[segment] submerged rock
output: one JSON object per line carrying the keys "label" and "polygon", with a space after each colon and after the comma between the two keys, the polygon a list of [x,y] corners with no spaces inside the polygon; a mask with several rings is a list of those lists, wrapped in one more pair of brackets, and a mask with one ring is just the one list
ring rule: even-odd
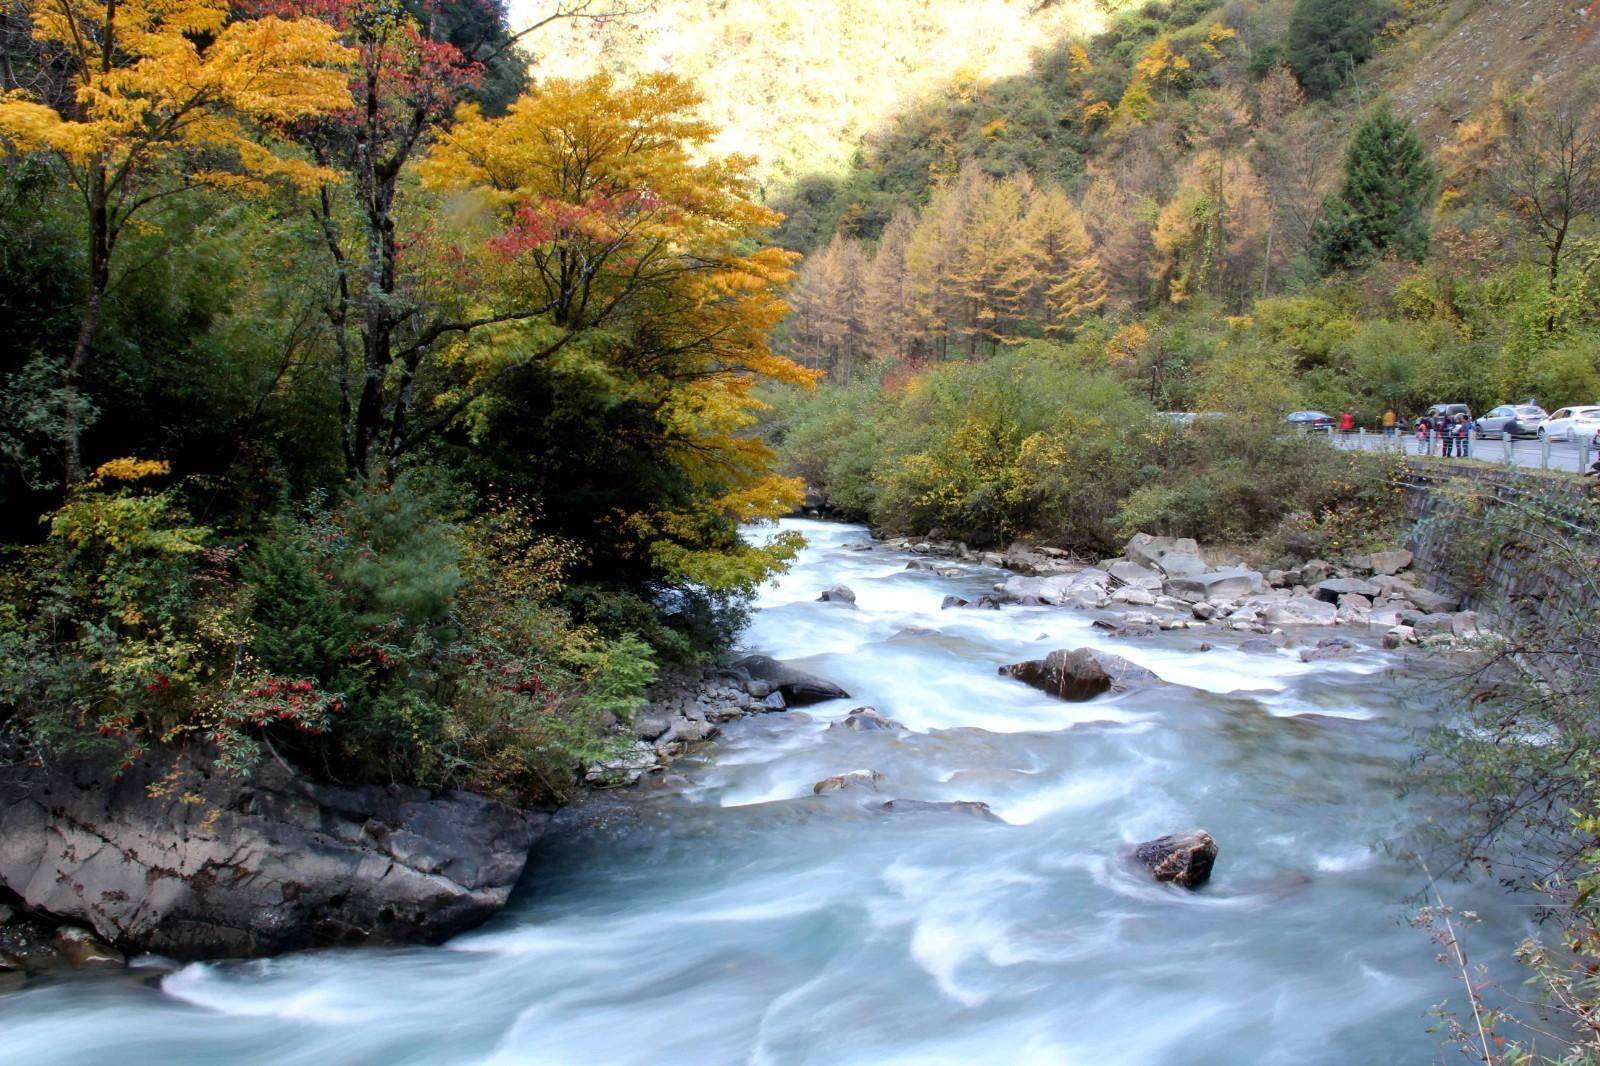
{"label": "submerged rock", "polygon": [[71,938],[67,945],[87,962],[115,949],[158,953],[181,959],[256,956],[330,945],[438,942],[478,924],[503,907],[546,820],[474,794],[389,786],[338,787],[310,782],[273,761],[262,762],[247,779],[217,771],[210,756],[198,750],[176,756],[167,748],[113,780],[97,763],[83,760],[43,768],[9,767],[0,772],[0,881],[33,909],[92,931],[98,945]]}
{"label": "submerged rock", "polygon": [[878,783],[883,780],[883,775],[875,770],[861,769],[829,777],[815,783],[813,787],[813,793],[819,795],[834,791],[856,790],[867,789],[876,792]]}
{"label": "submerged rock", "polygon": [[1355,643],[1344,637],[1330,637],[1319,640],[1315,648],[1302,650],[1299,657],[1304,662],[1328,661],[1349,658],[1355,655],[1360,649]]}
{"label": "submerged rock", "polygon": [[994,813],[987,803],[967,800],[955,801],[931,801],[896,799],[887,801],[880,805],[880,809],[888,813],[903,814],[928,813],[953,813],[1001,824],[1006,824],[1003,819]]}
{"label": "submerged rock", "polygon": [[1180,833],[1167,835],[1137,845],[1133,853],[1158,881],[1173,883],[1189,889],[1198,888],[1210,878],[1218,850],[1215,840],[1208,832],[1201,828]]}
{"label": "submerged rock", "polygon": [[56,931],[53,944],[62,957],[77,968],[119,968],[126,965],[126,958],[122,953],[102,943],[86,930],[70,926],[64,926]]}
{"label": "submerged rock", "polygon": [[904,728],[901,724],[882,715],[871,707],[859,707],[850,711],[845,718],[830,724],[829,730],[846,730],[858,732],[889,731],[900,730]]}
{"label": "submerged rock", "polygon": [[941,602],[941,610],[956,608],[964,608],[970,605],[969,601],[959,596],[951,595],[946,595]]}
{"label": "submerged rock", "polygon": [[751,677],[767,682],[775,690],[782,693],[787,706],[803,706],[837,698],[848,698],[849,693],[838,686],[816,675],[766,656],[748,656],[733,665]]}

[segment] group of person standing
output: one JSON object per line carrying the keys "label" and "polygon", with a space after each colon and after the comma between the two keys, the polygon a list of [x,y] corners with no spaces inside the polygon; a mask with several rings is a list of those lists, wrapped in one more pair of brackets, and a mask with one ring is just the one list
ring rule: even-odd
{"label": "group of person standing", "polygon": [[[1430,450],[1430,442],[1436,438],[1440,443],[1442,457],[1469,457],[1471,448],[1471,439],[1475,428],[1472,420],[1464,413],[1449,414],[1438,412],[1418,416],[1413,425],[1417,439],[1424,451]],[[1392,407],[1384,412],[1381,423],[1384,436],[1393,436],[1404,429],[1404,421]],[[1354,432],[1355,420],[1352,412],[1344,411],[1339,416],[1338,429],[1342,436]]]}
{"label": "group of person standing", "polygon": [[1420,445],[1428,451],[1430,439],[1436,438],[1440,441],[1442,457],[1469,457],[1471,441],[1474,426],[1472,421],[1464,412],[1451,415],[1440,412],[1432,415],[1420,415],[1415,422],[1415,431]]}

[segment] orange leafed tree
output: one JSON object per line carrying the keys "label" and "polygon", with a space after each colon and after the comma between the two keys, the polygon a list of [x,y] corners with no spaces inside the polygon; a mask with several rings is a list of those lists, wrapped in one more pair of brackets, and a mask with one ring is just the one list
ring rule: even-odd
{"label": "orange leafed tree", "polygon": [[[715,500],[709,508],[741,521],[780,514],[798,501],[798,484],[769,474],[770,453],[747,432],[760,405],[751,391],[763,380],[810,384],[816,375],[772,350],[770,333],[789,311],[782,295],[792,275],[792,255],[756,240],[780,218],[755,200],[750,159],[707,153],[716,129],[696,116],[700,98],[687,81],[660,73],[624,85],[605,75],[547,82],[513,104],[503,117],[489,118],[467,105],[422,165],[425,185],[477,200],[492,235],[482,243],[477,269],[488,299],[545,309],[539,317],[495,326],[488,341],[457,349],[452,384],[418,422],[424,425],[465,417],[472,426],[475,405],[491,402],[496,389],[550,358],[582,359],[619,378],[661,413],[669,437],[661,443]],[[684,539],[676,527],[697,521],[696,515],[630,516],[629,533],[665,546]],[[670,559],[670,568],[691,579],[721,580],[727,575],[697,575],[693,558]]]}
{"label": "orange leafed tree", "polygon": [[311,20],[231,19],[228,0],[28,0],[33,46],[43,65],[64,73],[65,83],[52,93],[13,92],[0,100],[0,135],[19,151],[53,153],[82,197],[88,241],[87,274],[78,334],[63,367],[63,386],[69,397],[63,459],[69,482],[81,479],[79,381],[89,361],[120,238],[153,203],[204,185],[250,194],[279,179],[306,188],[330,177],[306,161],[270,150],[264,131],[350,102],[342,69],[349,58],[327,25]]}

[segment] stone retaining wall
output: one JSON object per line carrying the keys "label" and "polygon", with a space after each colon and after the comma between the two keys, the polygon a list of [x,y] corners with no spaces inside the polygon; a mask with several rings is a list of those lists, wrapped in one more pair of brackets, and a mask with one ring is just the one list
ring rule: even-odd
{"label": "stone retaining wall", "polygon": [[[1450,564],[1449,531],[1428,521],[1448,506],[1448,491],[1466,489],[1485,499],[1514,502],[1529,491],[1527,477],[1473,463],[1409,460],[1404,494],[1407,514],[1415,523],[1406,543],[1415,554],[1417,570],[1462,595],[1464,605],[1513,626],[1520,622],[1552,623],[1581,609],[1600,607],[1590,582],[1594,573],[1578,563],[1557,563],[1525,546],[1510,543],[1499,548],[1482,571],[1463,577]],[[1538,477],[1538,493],[1554,493],[1571,501],[1575,510],[1591,512],[1595,519],[1580,530],[1562,529],[1587,548],[1593,558],[1600,559],[1600,509],[1591,497],[1589,484],[1575,477]]]}

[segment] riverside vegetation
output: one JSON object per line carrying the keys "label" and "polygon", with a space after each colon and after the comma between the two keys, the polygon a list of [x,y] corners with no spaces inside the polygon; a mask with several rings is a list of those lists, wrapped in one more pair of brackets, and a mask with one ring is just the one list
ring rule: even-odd
{"label": "riverside vegetation", "polygon": [[[1600,126],[1587,12],[1505,10],[1473,0],[1204,0],[1036,5],[1027,25],[1053,28],[1023,72],[989,80],[962,70],[862,137],[808,85],[806,122],[742,122],[784,132],[763,160],[725,153],[693,75],[764,55],[713,33],[669,74],[605,51],[627,73],[530,78],[528,47],[494,4],[30,0],[5,11],[0,124],[0,502],[0,756],[15,777],[94,766],[94,799],[131,787],[156,804],[229,807],[216,788],[293,788],[370,836],[351,796],[406,810],[427,790],[471,789],[525,808],[560,803],[598,766],[637,773],[663,747],[709,736],[707,716],[682,695],[642,713],[657,674],[696,677],[732,643],[755,591],[799,550],[787,534],[747,542],[739,527],[791,512],[807,487],[838,514],[979,550],[1024,541],[1103,559],[1141,533],[1199,539],[1258,566],[1372,554],[1403,529],[1399,462],[1282,432],[1283,412],[1313,405],[1371,420],[1440,402],[1591,402],[1600,391]],[[1419,786],[1471,801],[1440,822],[1448,868],[1490,869],[1542,895],[1556,922],[1523,952],[1560,1020],[1556,1060],[1594,1062],[1596,825],[1592,611],[1520,621],[1461,684],[1461,712],[1426,738]],[[1593,508],[1532,489],[1520,509],[1467,500],[1444,516],[1457,584],[1469,589],[1505,553],[1553,551],[1548,563],[1593,572],[1589,527]],[[1537,1060],[1513,1018],[1465,971],[1473,1012],[1446,1023],[1485,1062]],[[560,0],[536,26],[603,41],[642,12],[620,0]],[[711,671],[719,715],[774,696],[775,683]],[[1450,951],[1463,943],[1442,902],[1423,915]],[[740,16],[791,25],[797,13],[777,0]],[[1469,57],[1500,55],[1502,78],[1486,84]],[[502,903],[521,863],[491,881]],[[771,87],[770,70],[727,83]]]}
{"label": "riverside vegetation", "polygon": [[[671,75],[622,84],[603,74],[530,86],[520,42],[495,7],[332,4],[110,4],[42,0],[6,13],[0,226],[5,546],[0,613],[0,728],[9,762],[47,766],[68,753],[88,753],[116,768],[208,748],[236,776],[274,758],[322,780],[472,788],[527,803],[567,796],[585,764],[614,753],[661,660],[696,661],[718,648],[738,624],[742,600],[794,547],[744,545],[736,527],[790,509],[798,483],[771,473],[766,447],[743,435],[757,381],[807,382],[811,374],[770,350],[790,257],[755,240],[779,217],[755,201],[747,161],[703,151],[715,130],[696,116],[697,92]],[[621,5],[562,4],[557,18],[605,19]]]}

